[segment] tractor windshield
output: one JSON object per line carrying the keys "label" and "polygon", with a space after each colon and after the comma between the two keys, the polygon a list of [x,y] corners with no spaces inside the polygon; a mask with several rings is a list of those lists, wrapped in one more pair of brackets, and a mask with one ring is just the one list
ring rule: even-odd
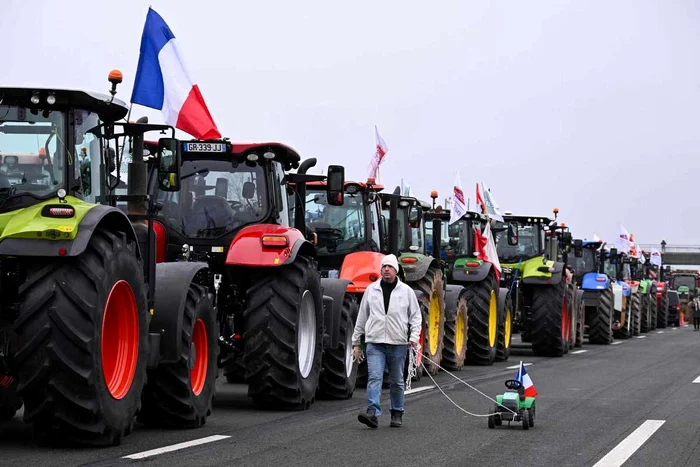
{"label": "tractor windshield", "polygon": [[696,291],[697,285],[695,276],[685,275],[676,275],[671,277],[671,288],[676,290],[682,286],[686,286],[692,292]]}
{"label": "tractor windshield", "polygon": [[517,245],[510,245],[507,236],[507,229],[499,229],[496,233],[496,241],[498,257],[501,262],[508,263],[514,263],[521,259],[529,259],[544,253],[541,224],[537,224],[518,222],[518,241]]}
{"label": "tractor windshield", "polygon": [[222,160],[193,159],[183,161],[181,171],[181,190],[177,192],[159,192],[158,201],[163,205],[158,214],[158,218],[187,238],[216,238],[229,234],[245,225],[263,220],[267,214],[268,206],[264,168],[257,164],[240,163]]}
{"label": "tractor windshield", "polygon": [[587,273],[597,271],[597,258],[596,251],[591,248],[582,248],[582,257],[576,257],[573,252],[568,255],[568,262],[572,267],[576,277],[581,277]]}
{"label": "tractor windshield", "polygon": [[[366,245],[365,210],[362,193],[345,194],[343,206],[332,206],[327,203],[327,195],[325,191],[307,191],[305,206],[305,215],[307,227],[310,232],[316,233],[318,244],[317,254],[321,256],[330,255],[344,255],[361,249]],[[377,252],[380,245],[376,245]]]}
{"label": "tractor windshield", "polygon": [[64,188],[64,168],[66,164],[65,130],[66,126],[65,112],[56,110],[28,110],[23,107],[0,105],[0,201],[23,195],[41,199],[54,195],[58,189]]}
{"label": "tractor windshield", "polygon": [[613,280],[617,280],[617,264],[611,262],[610,258],[606,258],[605,260],[604,267],[604,273]]}
{"label": "tractor windshield", "polygon": [[474,248],[470,248],[469,239],[474,237],[469,235],[469,221],[463,218],[448,226],[447,229],[447,244],[445,248],[449,258],[455,258],[469,256]]}

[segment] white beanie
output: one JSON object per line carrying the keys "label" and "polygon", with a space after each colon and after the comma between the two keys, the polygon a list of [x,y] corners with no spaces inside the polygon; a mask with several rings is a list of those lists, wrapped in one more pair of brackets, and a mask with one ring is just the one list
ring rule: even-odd
{"label": "white beanie", "polygon": [[394,268],[397,273],[399,270],[398,261],[395,255],[394,254],[390,254],[385,256],[382,260],[380,268],[382,268],[386,265],[388,265]]}

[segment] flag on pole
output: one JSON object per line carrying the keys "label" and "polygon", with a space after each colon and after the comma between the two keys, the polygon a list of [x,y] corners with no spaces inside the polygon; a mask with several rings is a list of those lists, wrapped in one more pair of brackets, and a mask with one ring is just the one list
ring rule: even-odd
{"label": "flag on pole", "polygon": [[596,242],[602,242],[601,238],[597,236],[598,235],[594,233],[593,236],[593,241]]}
{"label": "flag on pole", "polygon": [[486,261],[491,262],[494,268],[495,273],[496,277],[496,282],[500,282],[501,267],[494,238],[492,234],[489,221],[487,221],[483,232],[483,236],[486,237],[486,243],[485,252],[486,256],[481,258]]}
{"label": "flag on pole", "polygon": [[631,244],[630,243],[629,234],[625,228],[619,223],[618,230],[618,235],[615,240],[614,244],[619,252],[629,253]]}
{"label": "flag on pole", "polygon": [[464,193],[462,189],[460,180],[459,173],[457,172],[453,188],[453,202],[451,207],[449,225],[453,224],[455,222],[461,218],[466,212],[466,208],[464,196]]}
{"label": "flag on pole", "polygon": [[410,185],[405,183],[403,178],[402,177],[401,182],[400,190],[402,196],[410,196],[410,192],[411,188]]}
{"label": "flag on pole", "polygon": [[182,59],[174,34],[160,15],[151,8],[149,8],[141,39],[140,52],[131,102],[162,111],[165,121],[169,124],[199,139],[219,139],[221,136],[205,103],[198,86],[191,77]]}
{"label": "flag on pole", "polygon": [[476,199],[475,201],[477,206],[482,214],[487,214],[487,211],[485,203],[480,191],[479,183],[477,181],[476,186]]}
{"label": "flag on pole", "polygon": [[520,361],[520,365],[516,375],[515,379],[521,383],[524,389],[524,393],[525,397],[536,397],[538,393],[535,388],[534,384],[528,374],[526,369],[523,365],[522,361]]}
{"label": "flag on pole", "polygon": [[379,166],[384,159],[385,156],[388,151],[388,148],[385,142],[379,133],[376,124],[375,127],[376,144],[375,153],[370,162],[368,173],[368,178],[375,180],[377,179]]}
{"label": "flag on pole", "polygon": [[498,206],[495,201],[491,195],[490,191],[482,182],[481,185],[483,195],[483,199],[486,209],[488,216],[503,223],[503,217],[499,211]]}
{"label": "flag on pole", "polygon": [[661,254],[657,249],[653,248],[652,248],[650,256],[650,263],[659,267],[663,266],[662,265],[662,259]]}

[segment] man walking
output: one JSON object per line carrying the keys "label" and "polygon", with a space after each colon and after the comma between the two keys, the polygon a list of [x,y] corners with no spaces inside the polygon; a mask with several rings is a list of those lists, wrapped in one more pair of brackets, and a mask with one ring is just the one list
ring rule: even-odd
{"label": "man walking", "polygon": [[358,358],[361,353],[361,336],[365,335],[368,374],[367,393],[368,408],[358,415],[358,421],[372,428],[378,428],[377,417],[381,415],[380,399],[385,365],[388,367],[390,380],[391,418],[390,427],[401,427],[404,410],[404,366],[407,350],[407,342],[416,349],[422,323],[420,308],[414,291],[397,277],[398,269],[398,261],[395,255],[391,254],[384,257],[381,263],[381,278],[370,285],[366,290],[361,301],[357,320],[352,338],[354,357]]}
{"label": "man walking", "polygon": [[695,331],[700,330],[700,297],[695,296],[690,303],[689,309],[692,313],[694,329]]}

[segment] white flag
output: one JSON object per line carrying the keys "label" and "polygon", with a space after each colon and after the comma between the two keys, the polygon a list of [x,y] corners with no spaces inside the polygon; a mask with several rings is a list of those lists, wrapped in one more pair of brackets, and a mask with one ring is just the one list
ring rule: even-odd
{"label": "white flag", "polygon": [[615,240],[614,245],[618,250],[620,252],[629,253],[631,247],[630,236],[626,229],[620,224],[618,227],[618,235]]}
{"label": "white flag", "polygon": [[451,209],[449,224],[453,223],[460,219],[466,212],[466,206],[465,202],[464,193],[462,189],[460,180],[459,173],[457,172],[454,184],[453,191],[453,201]]}
{"label": "white flag", "polygon": [[411,188],[410,185],[409,185],[405,183],[403,177],[401,180],[401,189],[400,187],[401,195],[404,196],[410,196],[410,192]]}
{"label": "white flag", "polygon": [[369,167],[368,174],[368,178],[376,180],[378,169],[385,156],[388,151],[388,147],[383,139],[380,135],[375,124],[376,146],[375,153],[370,162]]}
{"label": "white flag", "polygon": [[495,201],[491,194],[489,189],[481,182],[481,185],[484,202],[486,206],[488,216],[498,221],[503,222],[503,218]]}
{"label": "white flag", "polygon": [[594,233],[593,236],[593,241],[596,242],[601,242],[602,240],[597,236],[598,235]]}
{"label": "white flag", "polygon": [[650,263],[659,267],[663,266],[662,265],[662,259],[661,254],[657,249],[653,248],[651,251],[650,258]]}
{"label": "white flag", "polygon": [[497,276],[497,280],[500,280],[501,266],[498,257],[497,249],[492,235],[490,226],[490,222],[486,222],[484,227],[483,234],[487,239],[486,250],[486,254],[488,258],[488,261],[492,263],[494,267],[498,272],[496,276]]}

